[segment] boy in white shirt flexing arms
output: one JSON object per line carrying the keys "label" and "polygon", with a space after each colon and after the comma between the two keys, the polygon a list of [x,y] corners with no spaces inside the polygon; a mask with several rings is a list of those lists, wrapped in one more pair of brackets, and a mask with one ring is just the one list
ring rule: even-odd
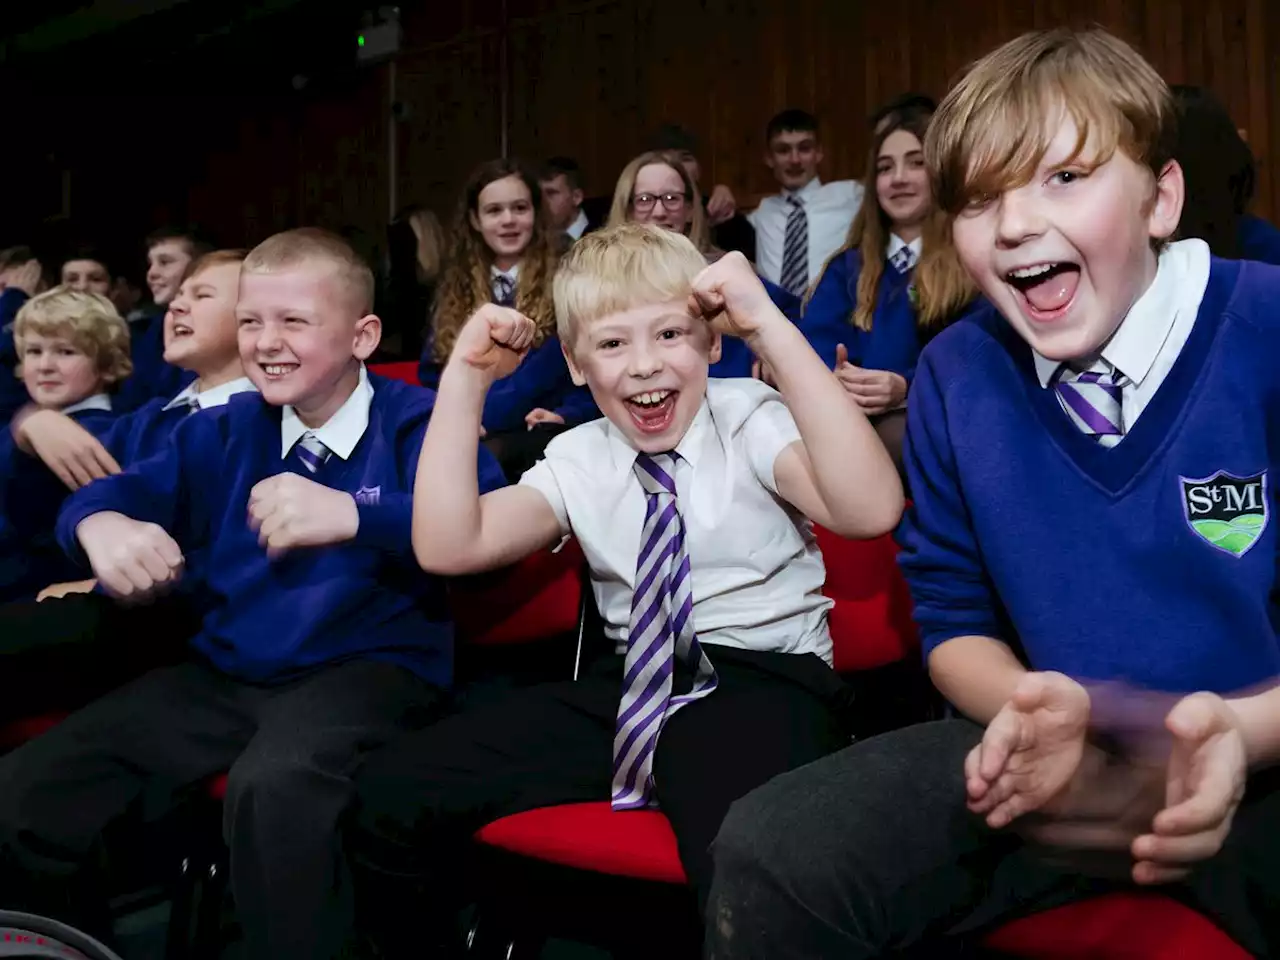
{"label": "boy in white shirt flexing arms", "polygon": [[[606,417],[562,434],[516,487],[480,496],[473,464],[486,389],[517,366],[534,333],[531,321],[512,310],[486,304],[464,327],[444,374],[420,461],[412,541],[424,569],[455,575],[499,568],[572,535],[582,544],[611,652],[588,665],[579,681],[536,686],[407,738],[373,756],[359,779],[360,810],[348,839],[369,910],[364,925],[387,957],[421,955],[423,902],[405,903],[418,889],[457,875],[442,856],[487,822],[509,814],[560,803],[610,800],[617,811],[659,805],[672,822],[687,875],[702,898],[712,872],[708,848],[730,803],[757,785],[849,742],[839,716],[842,686],[832,669],[823,566],[808,520],[850,537],[875,537],[895,527],[904,502],[896,472],[869,423],[793,325],[775,308],[745,257],[732,253],[710,267],[683,235],[631,223],[586,236],[565,256],[554,290],[560,335],[575,382],[588,385]],[[781,394],[756,380],[707,381],[724,333],[741,337],[775,369]]]}

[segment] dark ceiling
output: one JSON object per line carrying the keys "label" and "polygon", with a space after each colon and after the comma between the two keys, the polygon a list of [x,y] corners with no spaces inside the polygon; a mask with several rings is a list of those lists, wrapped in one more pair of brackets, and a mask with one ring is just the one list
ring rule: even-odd
{"label": "dark ceiling", "polygon": [[341,0],[44,0],[38,3],[10,3],[0,21],[0,82],[26,88],[35,95],[173,94],[188,91],[239,93],[290,82],[296,76],[320,77],[338,75],[355,67],[355,37],[365,4]]}

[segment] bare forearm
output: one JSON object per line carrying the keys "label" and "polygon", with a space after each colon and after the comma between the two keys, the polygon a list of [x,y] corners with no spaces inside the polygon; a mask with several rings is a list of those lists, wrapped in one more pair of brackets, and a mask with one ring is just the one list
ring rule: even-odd
{"label": "bare forearm", "polygon": [[426,569],[435,569],[464,553],[478,538],[482,526],[477,465],[477,450],[487,383],[483,375],[463,365],[450,364],[442,373],[436,401],[424,439],[418,465],[413,502],[413,545],[418,562]]}
{"label": "bare forearm", "polygon": [[1253,695],[1230,699],[1228,703],[1239,717],[1251,768],[1273,765],[1280,760],[1280,685]]}
{"label": "bare forearm", "polygon": [[902,513],[903,493],[898,473],[881,440],[861,410],[794,325],[784,321],[771,325],[751,344],[755,352],[771,367],[778,386],[795,421],[811,464],[814,484],[832,517],[851,528],[866,527],[869,518],[883,522],[870,522],[876,533],[892,528]]}
{"label": "bare forearm", "polygon": [[984,725],[988,724],[1012,697],[1019,682],[1027,671],[1007,645],[990,637],[980,636],[963,636],[947,640],[931,652],[928,662],[931,679],[943,696],[967,717]]}

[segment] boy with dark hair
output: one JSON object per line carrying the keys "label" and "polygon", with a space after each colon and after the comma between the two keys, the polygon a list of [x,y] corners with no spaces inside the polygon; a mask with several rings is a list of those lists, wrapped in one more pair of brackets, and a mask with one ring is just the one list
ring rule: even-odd
{"label": "boy with dark hair", "polygon": [[765,162],[782,188],[779,194],[766,198],[748,216],[757,234],[757,265],[760,275],[796,296],[803,297],[821,273],[828,259],[843,245],[862,200],[863,188],[859,182],[850,180],[822,184],[817,172],[823,158],[816,117],[802,109],[788,108],[773,116],[765,127]]}
{"label": "boy with dark hair", "polygon": [[991,304],[942,332],[923,352],[910,397],[906,459],[914,503],[901,530],[902,555],[932,680],[961,716],[873,738],[769,784],[734,807],[715,843],[716,882],[708,912],[709,955],[717,958],[874,957],[912,949],[936,935],[972,933],[1013,916],[1129,884],[1163,887],[1206,913],[1254,957],[1280,957],[1280,697],[1274,476],[1280,421],[1273,359],[1280,354],[1280,272],[1270,266],[1214,259],[1199,239],[1171,243],[1183,206],[1183,174],[1172,153],[1176,109],[1165,81],[1133,48],[1105,32],[1060,29],[1024,35],[983,58],[943,100],[925,140],[926,158],[960,258]]}
{"label": "boy with dark hair", "polygon": [[571,158],[559,156],[547,159],[539,173],[543,204],[547,212],[550,229],[563,233],[571,244],[599,224],[593,225],[583,207],[584,196],[581,170],[579,164]]}

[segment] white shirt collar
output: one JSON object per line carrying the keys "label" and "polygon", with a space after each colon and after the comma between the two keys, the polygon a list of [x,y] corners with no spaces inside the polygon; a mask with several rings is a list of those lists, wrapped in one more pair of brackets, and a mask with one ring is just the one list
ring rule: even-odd
{"label": "white shirt collar", "polygon": [[575,241],[581,238],[589,224],[588,216],[579,208],[577,216],[571,224],[566,228],[565,233]]}
{"label": "white shirt collar", "polygon": [[819,177],[816,176],[802,187],[797,190],[782,190],[782,196],[784,200],[789,197],[796,197],[805,202],[811,200],[816,193],[821,189],[822,183]]}
{"label": "white shirt collar", "polygon": [[88,410],[112,411],[112,404],[110,395],[105,393],[98,393],[62,408],[61,412],[65,415]]}
{"label": "white shirt collar", "polygon": [[344,460],[348,459],[367,428],[373,392],[365,366],[361,364],[359,381],[354,391],[326,423],[315,429],[307,427],[300,419],[292,406],[284,405],[282,409],[281,429],[282,443],[282,459],[287,456],[296,443],[309,431],[332,452]]}
{"label": "white shirt collar", "polygon": [[165,405],[161,410],[166,411],[182,406],[190,406],[194,400],[195,407],[201,410],[224,406],[232,396],[242,392],[257,391],[256,387],[248,377],[241,377],[234,380],[203,390],[197,390],[198,380],[191,383]]}
{"label": "white shirt collar", "polygon": [[519,275],[520,265],[518,262],[506,271],[501,270],[495,265],[491,265],[491,279],[495,279],[500,276],[505,276],[513,282],[517,281]]}
{"label": "white shirt collar", "polygon": [[[712,417],[708,401],[704,394],[701,405],[674,451],[692,467],[696,465],[703,445],[702,441],[708,429],[712,428]],[[613,466],[620,471],[631,471],[638,453],[620,429],[610,421],[606,421],[606,433]]]}
{"label": "white shirt collar", "polygon": [[[1150,371],[1160,350],[1172,329],[1179,309],[1193,309],[1190,303],[1181,303],[1181,279],[1193,273],[1198,261],[1208,262],[1209,252],[1207,244],[1196,238],[1169,244],[1160,254],[1155,278],[1145,292],[1139,297],[1101,352],[1101,358],[1119,371],[1135,384],[1141,384]],[[1058,361],[1048,359],[1033,351],[1033,358],[1037,374],[1042,386],[1048,387],[1062,364]]]}
{"label": "white shirt collar", "polygon": [[918,237],[914,240],[910,242],[905,241],[895,233],[891,233],[890,236],[886,255],[886,259],[890,259],[900,250],[904,248],[910,248],[917,262],[922,253],[922,237]]}

